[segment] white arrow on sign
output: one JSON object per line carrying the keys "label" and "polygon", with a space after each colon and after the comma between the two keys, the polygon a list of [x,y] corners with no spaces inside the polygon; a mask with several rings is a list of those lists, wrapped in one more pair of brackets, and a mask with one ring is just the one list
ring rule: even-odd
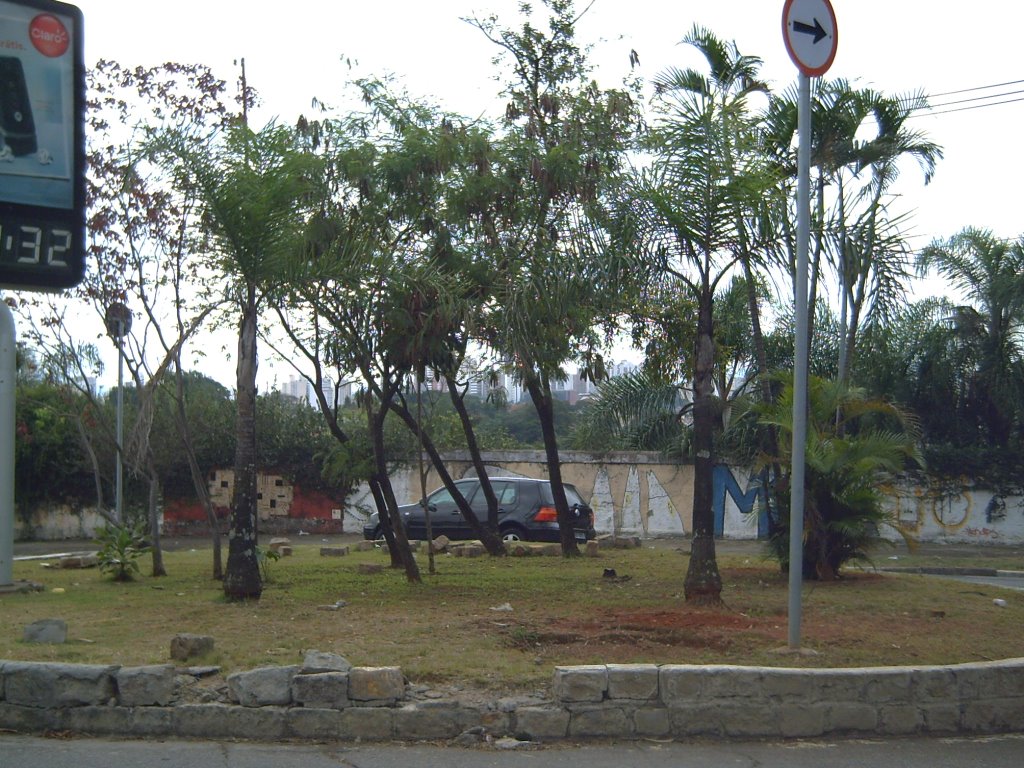
{"label": "white arrow on sign", "polygon": [[822,76],[830,67],[837,51],[838,33],[835,15],[829,0],[786,0],[782,15],[783,35],[788,53],[801,72],[810,77]]}

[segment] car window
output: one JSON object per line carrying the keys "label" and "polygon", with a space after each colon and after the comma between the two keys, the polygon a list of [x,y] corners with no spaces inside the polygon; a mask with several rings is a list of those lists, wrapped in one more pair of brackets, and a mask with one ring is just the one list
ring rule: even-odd
{"label": "car window", "polygon": [[[436,491],[429,496],[429,503],[436,506],[450,504],[455,504],[453,496],[445,487]],[[478,482],[457,482],[456,486],[469,503],[472,501],[473,494],[478,486]]]}
{"label": "car window", "polygon": [[517,503],[517,485],[514,483],[496,483],[493,484],[495,495],[500,506],[511,507]]}
{"label": "car window", "polygon": [[[576,504],[585,505],[585,503],[577,490],[574,486],[567,484],[563,484],[563,488],[565,492],[569,506]],[[544,504],[554,504],[550,483],[544,483],[541,487],[541,497]]]}

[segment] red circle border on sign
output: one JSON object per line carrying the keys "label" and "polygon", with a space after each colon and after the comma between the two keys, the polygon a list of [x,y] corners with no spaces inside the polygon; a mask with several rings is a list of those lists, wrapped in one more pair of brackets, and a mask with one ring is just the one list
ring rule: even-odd
{"label": "red circle border on sign", "polygon": [[795,0],[785,0],[781,19],[784,43],[791,59],[801,72],[810,77],[818,77],[826,73],[832,64],[838,50],[838,27],[834,10],[830,0],[822,0],[830,16],[832,24],[832,42],[830,55],[822,65],[817,67],[808,67],[798,57],[792,47],[790,40],[790,34],[787,23],[790,9]]}

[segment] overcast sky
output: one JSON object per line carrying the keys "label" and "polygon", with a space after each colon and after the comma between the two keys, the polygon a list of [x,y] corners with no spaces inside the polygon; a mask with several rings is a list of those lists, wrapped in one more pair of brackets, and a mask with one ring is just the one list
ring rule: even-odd
{"label": "overcast sky", "polygon": [[[353,74],[393,73],[403,78],[410,91],[467,116],[497,112],[493,45],[460,17],[496,13],[509,23],[517,22],[516,0],[423,0],[240,2],[233,0],[150,0],[143,4],[121,0],[80,0],[77,4],[84,14],[86,64],[105,57],[126,65],[150,65],[168,61],[206,63],[224,80],[235,81],[239,71],[235,62],[244,57],[249,83],[259,91],[264,104],[254,118],[264,122],[274,117],[290,124],[316,97],[331,103],[341,97],[341,84]],[[1019,185],[1024,174],[1020,136],[1024,110],[1024,61],[1021,57],[1022,5],[1004,0],[976,0],[963,6],[911,0],[833,0],[839,33],[837,54],[827,78],[843,78],[889,93],[959,94],[932,98],[943,114],[915,118],[914,123],[945,149],[934,180],[927,188],[915,166],[905,169],[898,189],[905,208],[915,210],[912,246],[921,247],[933,237],[948,237],[968,225],[992,228],[999,236],[1016,237],[1024,231]],[[639,72],[649,79],[667,67],[697,65],[700,60],[678,42],[695,23],[707,27],[723,39],[736,41],[742,53],[762,57],[764,77],[780,90],[793,84],[797,73],[785,50],[781,24],[782,0],[596,0],[577,27],[579,41],[592,43],[602,85],[613,86],[628,70],[631,49],[640,56]],[[344,57],[359,63],[354,71],[342,64]]]}

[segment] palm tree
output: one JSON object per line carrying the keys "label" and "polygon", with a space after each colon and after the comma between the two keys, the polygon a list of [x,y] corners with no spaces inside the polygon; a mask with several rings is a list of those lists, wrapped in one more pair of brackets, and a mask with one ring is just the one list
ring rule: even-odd
{"label": "palm tree", "polygon": [[971,398],[989,439],[998,445],[1005,446],[1022,417],[1021,400],[1024,395],[1024,238],[1011,242],[997,238],[988,230],[967,228],[945,242],[935,241],[920,253],[918,264],[920,274],[935,269],[967,303],[955,306],[952,316],[947,319],[949,331],[962,344],[974,348],[978,355],[978,367],[972,374]]}
{"label": "palm tree", "polygon": [[227,566],[223,583],[226,597],[235,600],[260,597],[262,589],[257,552],[257,481],[255,424],[258,320],[263,293],[274,285],[284,257],[298,250],[311,178],[310,165],[316,157],[300,151],[293,132],[272,124],[257,133],[241,122],[199,137],[186,131],[171,129],[154,134],[147,147],[148,154],[172,174],[173,183],[187,187],[201,205],[210,265],[227,280],[227,291],[238,312],[238,339],[236,363],[236,447]]}
{"label": "palm tree", "polygon": [[765,89],[757,77],[761,60],[740,54],[735,44],[726,44],[704,29],[695,26],[683,41],[700,51],[708,64],[709,75],[692,69],[667,71],[656,80],[658,116],[646,143],[653,156],[651,167],[637,176],[623,210],[631,211],[625,221],[650,263],[652,293],[684,287],[696,305],[696,340],[693,352],[693,449],[695,465],[695,483],[693,507],[693,541],[685,588],[687,601],[712,604],[720,601],[721,581],[715,556],[712,493],[714,458],[714,431],[720,407],[714,391],[715,340],[714,295],[720,283],[728,276],[742,253],[741,223],[772,184],[757,147],[755,123],[748,110],[748,95]]}
{"label": "palm tree", "polygon": [[[806,456],[803,558],[803,578],[831,580],[838,578],[843,564],[853,559],[865,558],[867,548],[878,540],[881,527],[890,523],[897,530],[881,489],[882,481],[912,465],[924,465],[918,449],[916,424],[895,405],[868,396],[864,390],[848,388],[838,382],[810,376],[808,384],[808,414]],[[752,404],[751,414],[760,426],[777,428],[783,436],[779,455],[762,454],[757,461],[759,467],[791,465],[793,386],[789,377],[777,402]],[[775,480],[776,517],[768,547],[784,567],[789,568],[789,474]]]}

